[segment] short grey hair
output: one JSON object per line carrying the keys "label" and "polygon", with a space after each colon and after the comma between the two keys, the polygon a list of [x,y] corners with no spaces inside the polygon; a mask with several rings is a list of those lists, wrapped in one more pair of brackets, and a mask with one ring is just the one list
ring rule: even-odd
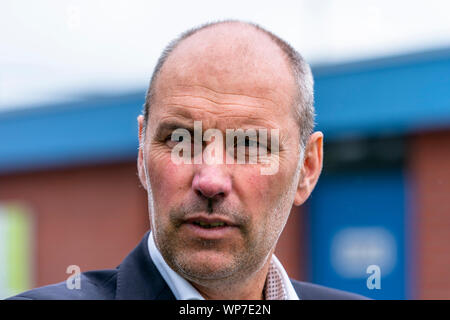
{"label": "short grey hair", "polygon": [[170,42],[165,48],[159,58],[153,72],[148,90],[146,94],[146,98],[143,110],[144,118],[144,122],[143,133],[145,138],[146,127],[148,123],[150,107],[153,101],[155,86],[158,77],[164,64],[170,55],[181,42],[191,36],[200,31],[220,24],[233,23],[240,23],[251,26],[265,34],[280,48],[285,55],[290,65],[297,84],[297,97],[294,98],[295,103],[294,108],[300,130],[300,141],[301,151],[305,151],[309,138],[313,131],[315,123],[315,118],[313,82],[313,76],[309,65],[303,58],[298,51],[294,49],[291,45],[271,32],[256,24],[237,20],[226,20],[224,21],[212,22],[204,24],[186,31]]}

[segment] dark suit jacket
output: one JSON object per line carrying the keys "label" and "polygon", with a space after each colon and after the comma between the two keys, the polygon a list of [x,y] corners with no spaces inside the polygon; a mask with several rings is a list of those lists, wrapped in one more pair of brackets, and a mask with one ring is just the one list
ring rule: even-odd
{"label": "dark suit jacket", "polygon": [[[67,300],[78,299],[89,300],[106,299],[111,300],[115,299],[158,300],[173,300],[175,297],[155,266],[149,254],[147,243],[149,232],[147,232],[139,244],[123,261],[116,269],[90,271],[81,273],[81,289],[68,289],[65,281],[57,284],[41,287],[24,292],[8,299],[25,299],[23,300],[36,299],[45,300],[52,299]],[[328,299],[332,300],[351,299],[364,299],[366,298],[355,294],[329,288],[309,283],[296,281],[291,279],[292,284],[300,299]]]}

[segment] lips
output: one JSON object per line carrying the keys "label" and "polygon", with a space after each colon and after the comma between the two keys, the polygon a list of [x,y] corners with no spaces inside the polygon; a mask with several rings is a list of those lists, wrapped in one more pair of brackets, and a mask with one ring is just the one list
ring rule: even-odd
{"label": "lips", "polygon": [[227,225],[223,222],[219,222],[207,223],[200,221],[195,221],[192,223],[201,227],[209,229],[209,228],[213,228],[226,226]]}
{"label": "lips", "polygon": [[188,223],[206,229],[218,228],[223,227],[233,227],[237,225],[228,219],[222,217],[214,216],[210,216],[198,215],[200,216],[190,217],[183,222]]}
{"label": "lips", "polygon": [[234,239],[239,235],[239,225],[235,223],[227,217],[215,215],[198,214],[198,215],[189,217],[183,221],[182,225],[182,229],[186,236],[192,239],[217,240]]}

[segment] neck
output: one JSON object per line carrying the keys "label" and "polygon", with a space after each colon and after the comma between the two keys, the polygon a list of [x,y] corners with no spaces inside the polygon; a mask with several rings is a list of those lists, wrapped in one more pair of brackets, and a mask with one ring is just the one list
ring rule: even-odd
{"label": "neck", "polygon": [[208,283],[203,283],[201,284],[190,282],[206,300],[264,300],[264,290],[271,259],[271,253],[263,267],[251,276],[244,279],[240,279],[231,283],[222,279],[221,280]]}

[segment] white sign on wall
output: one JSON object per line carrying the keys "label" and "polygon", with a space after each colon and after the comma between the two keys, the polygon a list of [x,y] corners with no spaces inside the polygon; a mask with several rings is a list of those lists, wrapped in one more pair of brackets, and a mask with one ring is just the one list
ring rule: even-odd
{"label": "white sign on wall", "polygon": [[337,274],[345,278],[367,278],[367,268],[373,265],[379,267],[384,276],[389,274],[394,268],[397,262],[397,245],[394,236],[386,229],[382,227],[351,227],[340,230],[334,237],[331,246],[331,263]]}

